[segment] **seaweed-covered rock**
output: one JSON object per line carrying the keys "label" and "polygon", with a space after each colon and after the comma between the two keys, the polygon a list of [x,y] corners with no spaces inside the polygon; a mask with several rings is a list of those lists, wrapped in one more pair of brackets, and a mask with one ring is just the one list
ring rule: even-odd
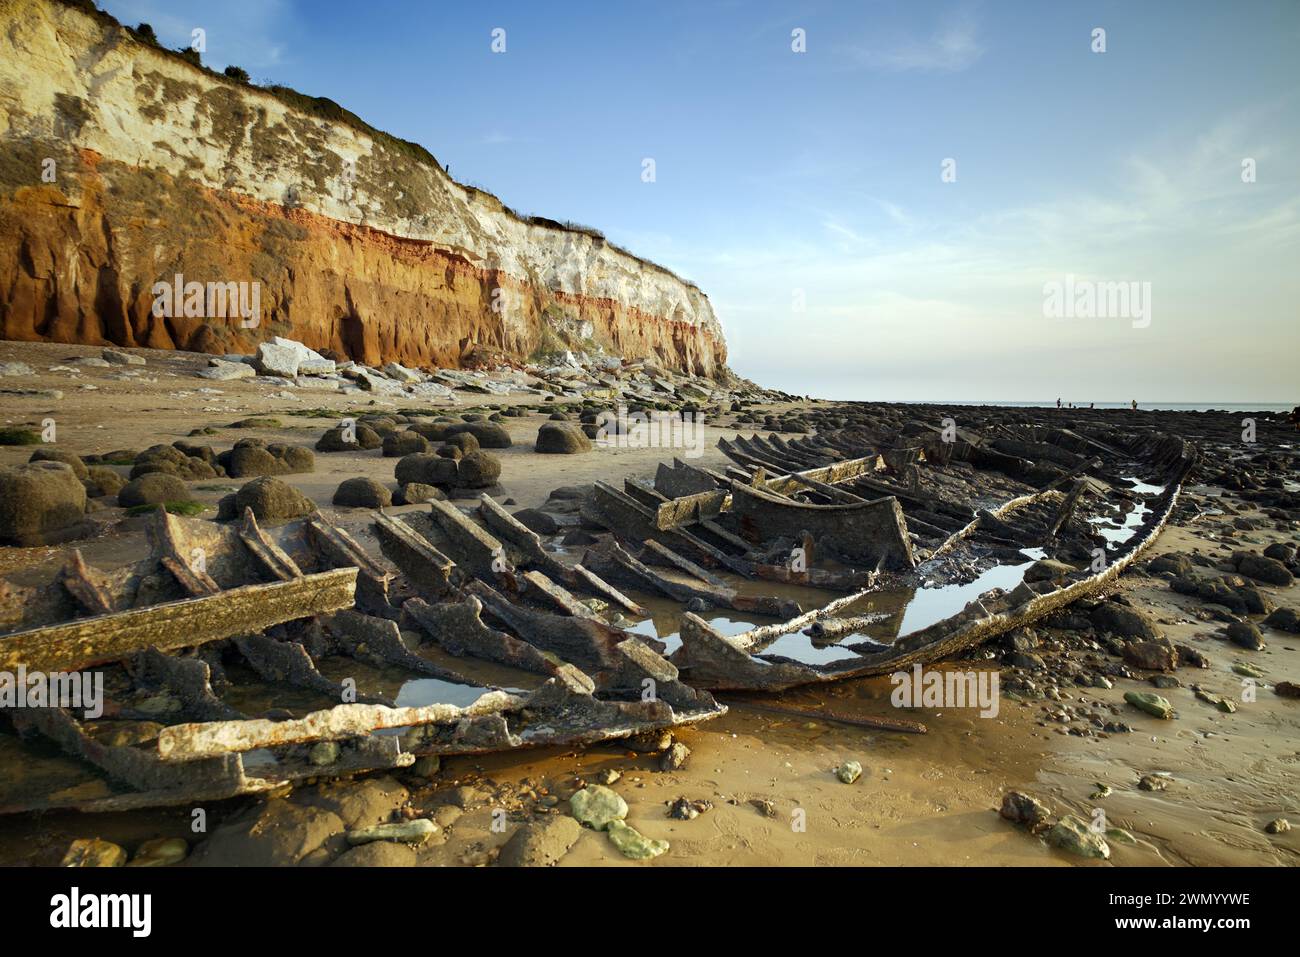
{"label": "seaweed-covered rock", "polygon": [[10,467],[0,467],[0,543],[23,545],[45,544],[48,537],[81,521],[84,515],[86,503],[86,489],[70,466],[61,462],[45,461]]}
{"label": "seaweed-covered rock", "polygon": [[383,457],[401,457],[412,454],[426,452],[429,448],[429,442],[425,437],[412,430],[393,431],[382,439]]}
{"label": "seaweed-covered rock", "polygon": [[162,473],[175,476],[185,481],[191,481],[212,478],[219,474],[215,465],[201,457],[187,455],[184,451],[172,445],[159,444],[146,449],[135,456],[130,476],[133,480],[143,475],[153,473]]}
{"label": "seaweed-covered rock", "polygon": [[436,421],[425,423],[415,423],[410,426],[410,430],[422,435],[431,442],[440,442],[445,440],[453,423]]}
{"label": "seaweed-covered rock", "polygon": [[353,427],[349,428],[343,425],[337,425],[326,431],[316,443],[315,450],[327,453],[368,450],[380,447],[383,441],[376,431],[367,425],[357,422]]}
{"label": "seaweed-covered rock", "polygon": [[1268,584],[1284,587],[1290,586],[1294,582],[1294,577],[1285,565],[1277,559],[1251,552],[1239,552],[1234,555],[1234,562],[1240,574]]}
{"label": "seaweed-covered rock", "polygon": [[1293,633],[1300,633],[1300,616],[1291,608],[1278,608],[1267,616],[1264,620],[1264,624],[1272,628]]}
{"label": "seaweed-covered rock", "polygon": [[1229,624],[1226,629],[1226,635],[1231,642],[1241,647],[1251,650],[1261,650],[1266,646],[1259,628],[1251,621],[1238,621]]}
{"label": "seaweed-covered rock", "polygon": [[480,450],[480,444],[476,436],[469,431],[448,434],[445,440],[445,448],[458,450],[462,455]]}
{"label": "seaweed-covered rock", "polygon": [[394,495],[392,500],[394,505],[411,505],[423,503],[431,499],[444,500],[448,497],[440,488],[426,483],[412,482],[401,485],[398,492]]}
{"label": "seaweed-covered rock", "polygon": [[29,460],[30,462],[47,461],[55,461],[67,464],[78,478],[83,480],[88,478],[88,472],[87,467],[80,456],[68,451],[54,448],[45,447],[35,450]]}
{"label": "seaweed-covered rock", "polygon": [[546,422],[539,429],[535,445],[535,452],[547,454],[576,454],[591,451],[593,447],[591,442],[579,426],[571,423],[559,422]]}
{"label": "seaweed-covered rock", "polygon": [[193,497],[184,482],[174,475],[158,472],[144,474],[130,481],[119,491],[117,499],[119,506],[127,508],[145,505],[157,505],[171,502],[192,501]]}
{"label": "seaweed-covered rock", "polygon": [[363,477],[358,477],[345,480],[339,485],[332,499],[334,505],[352,507],[375,508],[384,508],[392,504],[392,496],[388,489],[374,479]]}
{"label": "seaweed-covered rock", "polygon": [[127,480],[114,470],[106,466],[94,465],[88,467],[88,477],[82,480],[89,497],[94,498],[116,495],[126,483]]}
{"label": "seaweed-covered rock", "polygon": [[279,443],[264,445],[258,440],[240,440],[230,452],[227,469],[231,477],[241,478],[251,476],[314,472],[315,464],[314,453],[307,448]]}
{"label": "seaweed-covered rock", "polygon": [[430,453],[417,453],[403,457],[397,464],[394,473],[396,481],[401,485],[416,483],[431,485],[449,485],[456,484],[458,477],[458,462]]}
{"label": "seaweed-covered rock", "polygon": [[[457,464],[458,468],[456,485],[468,488],[486,488],[496,483],[501,473],[501,465],[499,459],[480,450],[466,454]],[[441,459],[439,461],[447,462],[451,460]]]}
{"label": "seaweed-covered rock", "polygon": [[1132,607],[1112,601],[1104,601],[1092,610],[1090,617],[1093,625],[1100,631],[1110,633],[1122,638],[1154,640],[1161,636],[1156,624],[1146,613]]}
{"label": "seaweed-covered rock", "polygon": [[448,436],[461,433],[470,433],[478,442],[480,447],[487,449],[501,449],[511,447],[512,442],[506,429],[501,424],[485,421],[452,423],[446,432]]}
{"label": "seaweed-covered rock", "polygon": [[258,519],[271,521],[284,520],[305,516],[317,510],[315,504],[295,488],[274,477],[264,476],[248,483],[238,490],[234,497],[234,515],[242,515],[245,508],[251,508]]}

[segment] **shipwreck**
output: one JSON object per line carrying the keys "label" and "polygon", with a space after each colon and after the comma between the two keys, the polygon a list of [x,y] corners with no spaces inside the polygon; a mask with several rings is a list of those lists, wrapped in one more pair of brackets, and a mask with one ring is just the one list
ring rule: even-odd
{"label": "shipwreck", "polygon": [[63,755],[63,775],[20,774],[0,788],[0,812],[66,807],[102,811],[213,800],[268,791],[307,779],[410,766],[419,758],[650,736],[725,714],[713,691],[763,691],[887,673],[949,657],[1109,586],[1165,527],[1197,452],[1176,436],[1000,425],[988,435],[911,423],[899,431],[850,410],[846,427],[788,439],[774,433],[719,441],[731,464],[721,471],[675,460],[661,464],[653,481],[598,482],[559,516],[561,529],[582,527],[592,543],[575,549],[532,531],[487,494],[469,509],[439,499],[402,512],[380,511],[351,531],[316,515],[274,527],[261,526],[251,511],[226,524],[156,512],[148,521],[149,556],[137,563],[102,571],[71,548],[51,581],[0,581],[0,671],[102,672],[108,700],[98,717],[59,707],[13,709],[1,744],[36,763]]}

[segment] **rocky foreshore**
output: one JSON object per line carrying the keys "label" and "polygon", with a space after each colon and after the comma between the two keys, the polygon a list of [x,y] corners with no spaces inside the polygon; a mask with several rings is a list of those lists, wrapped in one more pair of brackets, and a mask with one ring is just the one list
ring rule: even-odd
{"label": "rocky foreshore", "polygon": [[[608,863],[1282,863],[1294,858],[1294,779],[1286,743],[1297,735],[1300,498],[1294,424],[1285,414],[1029,409],[804,401],[735,381],[687,378],[643,362],[559,353],[551,363],[459,370],[367,367],[281,339],[252,354],[221,357],[32,344],[0,344],[8,407],[0,459],[0,567],[12,588],[28,587],[65,567],[74,547],[87,564],[110,569],[137,558],[156,509],[223,523],[249,511],[269,527],[317,514],[363,540],[377,510],[427,509],[429,500],[471,504],[486,492],[560,556],[602,538],[578,507],[595,483],[642,477],[688,450],[600,444],[597,421],[616,408],[701,415],[708,440],[700,457],[683,460],[720,474],[730,467],[715,443],[757,433],[779,437],[911,436],[923,440],[950,424],[1010,472],[933,466],[949,499],[1005,500],[1027,479],[1054,482],[1072,460],[1026,444],[1025,430],[1052,430],[1098,442],[1147,431],[1178,436],[1200,452],[1160,538],[1112,587],[947,660],[943,671],[995,671],[1001,680],[996,718],[920,701],[903,713],[929,733],[901,735],[878,726],[896,714],[887,675],[785,692],[774,704],[721,694],[731,712],[700,725],[582,749],[421,758],[407,767],[353,777],[330,770],[341,756],[329,741],[309,750],[319,774],[261,795],[207,803],[208,829],[196,835],[179,812],[123,812],[89,820],[62,812],[8,817],[0,861],[53,864],[537,865]],[[6,718],[0,718],[0,763],[12,771],[2,804],[21,792],[56,796],[59,807],[108,800],[117,790],[51,753],[32,758]],[[117,747],[148,747],[184,706],[166,691],[128,693],[129,708],[96,731]],[[915,549],[923,563],[943,514],[909,503]],[[915,467],[887,450],[877,479],[906,483]],[[292,695],[254,705],[276,721],[298,713]],[[1140,511],[1155,489],[1109,476]],[[666,636],[668,613],[655,607],[640,633]],[[792,594],[785,586],[757,583],[747,593]],[[636,616],[600,610],[605,619],[630,628]],[[917,497],[929,495],[930,470],[921,462]],[[28,612],[9,604],[4,632]],[[1017,535],[1017,527],[989,520],[998,535]],[[1063,574],[1041,560],[1033,576]],[[367,694],[393,695],[381,680]]]}

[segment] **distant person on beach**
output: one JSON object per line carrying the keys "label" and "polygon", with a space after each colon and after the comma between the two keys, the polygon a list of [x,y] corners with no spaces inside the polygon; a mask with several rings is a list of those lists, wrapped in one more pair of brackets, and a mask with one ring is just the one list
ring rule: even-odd
{"label": "distant person on beach", "polygon": [[1131,400],[1131,407],[1133,411],[1137,411],[1137,403],[1136,399],[1132,399],[1134,400]]}
{"label": "distant person on beach", "polygon": [[1056,406],[1059,410],[1061,408],[1062,402],[1061,398],[1057,397],[1059,398],[1056,401]]}
{"label": "distant person on beach", "polygon": [[1089,407],[1090,410],[1095,408],[1095,402],[1090,402]]}

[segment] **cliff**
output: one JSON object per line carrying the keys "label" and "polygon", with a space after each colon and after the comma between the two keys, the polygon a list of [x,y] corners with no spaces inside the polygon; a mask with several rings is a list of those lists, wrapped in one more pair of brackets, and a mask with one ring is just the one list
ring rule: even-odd
{"label": "cliff", "polygon": [[[375,130],[336,104],[281,88],[261,89],[205,70],[138,37],[103,13],[57,0],[0,0],[0,338],[221,351],[252,351],[256,342],[279,334],[368,363],[455,366],[474,349],[497,350],[519,359],[560,347],[603,347],[618,355],[649,358],[675,370],[713,376],[725,370],[726,344],[707,297],[694,285],[607,242],[595,231],[517,215],[488,193],[454,182],[424,149]],[[248,329],[236,318],[214,318],[210,300],[199,315],[156,315],[154,286],[180,275],[186,283],[259,283],[260,321]]]}

